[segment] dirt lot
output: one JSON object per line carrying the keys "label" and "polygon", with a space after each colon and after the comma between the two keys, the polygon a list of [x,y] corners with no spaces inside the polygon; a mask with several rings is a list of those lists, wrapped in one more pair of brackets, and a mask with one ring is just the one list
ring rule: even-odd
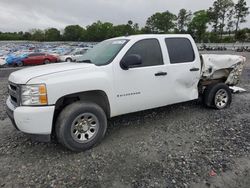
{"label": "dirt lot", "polygon": [[244,53],[249,58],[243,74],[240,86],[244,88],[249,92],[233,95],[233,101],[230,108],[220,111],[205,108],[198,102],[194,101],[117,117],[109,121],[109,127],[106,135],[102,143],[96,147],[88,151],[80,153],[73,153],[65,149],[56,143],[41,143],[33,142],[22,133],[16,131],[12,126],[4,111],[4,107],[7,94],[7,77],[11,70],[0,71],[0,187],[7,187],[120,187],[221,187],[250,187],[250,85],[250,53]]}

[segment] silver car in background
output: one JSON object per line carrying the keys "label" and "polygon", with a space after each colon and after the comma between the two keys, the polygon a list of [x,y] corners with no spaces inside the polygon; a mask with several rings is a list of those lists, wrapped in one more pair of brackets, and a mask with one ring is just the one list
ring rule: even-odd
{"label": "silver car in background", "polygon": [[59,58],[61,62],[72,62],[76,61],[80,58],[81,58],[84,53],[87,53],[85,52],[91,49],[90,47],[85,47],[83,48],[78,48],[72,51],[60,56]]}

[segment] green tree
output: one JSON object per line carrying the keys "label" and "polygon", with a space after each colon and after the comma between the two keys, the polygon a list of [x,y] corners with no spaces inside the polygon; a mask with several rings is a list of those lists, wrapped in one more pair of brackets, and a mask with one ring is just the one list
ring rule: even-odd
{"label": "green tree", "polygon": [[231,32],[233,29],[235,22],[233,19],[234,13],[235,13],[233,8],[232,10],[231,8],[227,14],[227,28],[226,28],[228,32],[230,38],[231,34]]}
{"label": "green tree", "polygon": [[32,33],[27,32],[26,31],[23,35],[22,39],[25,40],[31,40],[32,35],[30,34]]}
{"label": "green tree", "polygon": [[220,16],[220,8],[217,1],[216,0],[213,4],[213,7],[210,7],[208,10],[208,15],[210,20],[209,21],[211,25],[212,23],[213,32],[216,33],[217,33],[218,29],[219,22]]}
{"label": "green tree", "polygon": [[184,33],[186,28],[188,25],[190,23],[192,14],[191,11],[187,11],[186,9],[181,9],[178,14],[177,21],[177,28],[180,33]]}
{"label": "green tree", "polygon": [[140,33],[139,28],[139,24],[137,23],[135,23],[131,20],[129,20],[127,24],[127,28],[128,30],[127,34],[136,34]]}
{"label": "green tree", "polygon": [[120,36],[124,36],[133,34],[133,30],[131,26],[130,25],[122,24],[120,25],[118,25],[114,26],[114,36],[116,37]]}
{"label": "green tree", "polygon": [[110,38],[114,36],[113,28],[113,24],[108,22],[103,23],[100,21],[98,21],[89,26],[87,26],[86,33],[86,39],[89,41],[94,41],[98,42],[103,40],[106,39]]}
{"label": "green tree", "polygon": [[156,13],[147,19],[146,25],[145,29],[146,28],[152,33],[167,33],[172,29],[174,29],[175,25],[174,21],[177,19],[176,15],[175,15],[168,11],[161,13]]}
{"label": "green tree", "polygon": [[[217,33],[219,28],[221,39],[223,34],[224,28],[226,25],[226,19],[230,11],[233,8],[234,4],[232,0],[216,0],[213,4],[213,6],[208,9],[208,15],[210,19],[210,21],[208,21],[212,24],[213,30],[213,32]],[[231,24],[233,24],[232,22]]]}
{"label": "green tree", "polygon": [[244,42],[247,38],[246,30],[244,29],[237,31],[235,35],[235,39],[238,41]]}
{"label": "green tree", "polygon": [[196,41],[201,42],[203,41],[206,35],[205,36],[208,22],[209,24],[209,19],[208,14],[206,10],[201,10],[194,13],[194,16],[192,20],[189,25],[188,30],[189,33],[194,37]]}
{"label": "green tree", "polygon": [[130,19],[127,24],[123,24],[114,26],[114,36],[118,37],[119,36],[123,36],[137,34],[139,33],[139,27],[138,23],[133,24],[133,23]]}
{"label": "green tree", "polygon": [[140,33],[139,29],[139,25],[140,24],[136,23],[133,25],[133,29],[135,33],[135,34],[139,34]]}
{"label": "green tree", "polygon": [[221,10],[220,11],[220,20],[221,18],[220,31],[221,38],[222,40],[222,35],[224,30],[226,17],[227,12],[231,10],[230,9],[234,6],[234,4],[232,0],[216,0],[219,2]]}
{"label": "green tree", "polygon": [[64,40],[69,41],[78,41],[82,40],[83,36],[85,33],[85,31],[81,26],[77,25],[68,25],[70,26],[66,26],[64,30],[63,37]]}
{"label": "green tree", "polygon": [[242,23],[246,22],[246,19],[245,19],[249,13],[249,6],[248,8],[245,0],[239,0],[237,4],[235,4],[235,11],[236,27],[235,32],[237,32],[239,28],[239,24]]}
{"label": "green tree", "polygon": [[218,34],[214,32],[210,32],[209,35],[208,40],[209,38],[209,42],[215,43],[219,42],[219,38]]}
{"label": "green tree", "polygon": [[133,25],[133,21],[131,20],[129,20],[128,23],[128,25],[132,26]]}
{"label": "green tree", "polygon": [[140,31],[141,34],[148,34],[152,33],[150,28],[147,26],[143,27],[142,27]]}
{"label": "green tree", "polygon": [[45,33],[45,40],[48,41],[59,41],[61,38],[60,31],[58,29],[54,28],[50,28],[46,30]]}
{"label": "green tree", "polygon": [[45,39],[44,31],[43,31],[39,29],[34,29],[32,30],[31,31],[32,35],[31,38],[32,40],[37,41],[44,41]]}

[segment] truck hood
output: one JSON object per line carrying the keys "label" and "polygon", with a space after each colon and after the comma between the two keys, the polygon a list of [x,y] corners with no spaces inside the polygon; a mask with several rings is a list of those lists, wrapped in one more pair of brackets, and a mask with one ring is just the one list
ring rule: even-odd
{"label": "truck hood", "polygon": [[70,62],[68,63],[60,63],[56,64],[44,65],[33,67],[27,68],[11,73],[9,77],[9,81],[18,84],[25,84],[30,80],[34,78],[46,75],[54,74],[56,73],[69,71],[81,69],[85,69],[92,66],[96,66],[92,64],[80,63],[74,63]]}

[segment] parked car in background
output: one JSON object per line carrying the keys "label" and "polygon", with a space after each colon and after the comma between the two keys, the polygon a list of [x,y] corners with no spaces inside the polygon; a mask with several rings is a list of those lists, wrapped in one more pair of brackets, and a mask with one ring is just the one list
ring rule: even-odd
{"label": "parked car in background", "polygon": [[17,55],[11,54],[9,55],[5,58],[5,60],[8,66],[21,66],[23,65],[22,61],[29,56],[28,55],[28,54]]}
{"label": "parked car in background", "polygon": [[92,48],[86,47],[84,48],[79,48],[65,54],[61,56],[59,57],[61,58],[59,58],[61,62],[69,62],[76,61],[81,57],[82,57],[83,54],[90,49]]}
{"label": "parked car in background", "polygon": [[56,56],[44,53],[33,53],[29,54],[26,58],[22,59],[22,61],[18,64],[19,66],[30,65],[37,65],[46,64],[54,62],[57,62],[58,60],[58,58]]}
{"label": "parked car in background", "polygon": [[4,57],[0,57],[0,67],[6,64],[6,61]]}

